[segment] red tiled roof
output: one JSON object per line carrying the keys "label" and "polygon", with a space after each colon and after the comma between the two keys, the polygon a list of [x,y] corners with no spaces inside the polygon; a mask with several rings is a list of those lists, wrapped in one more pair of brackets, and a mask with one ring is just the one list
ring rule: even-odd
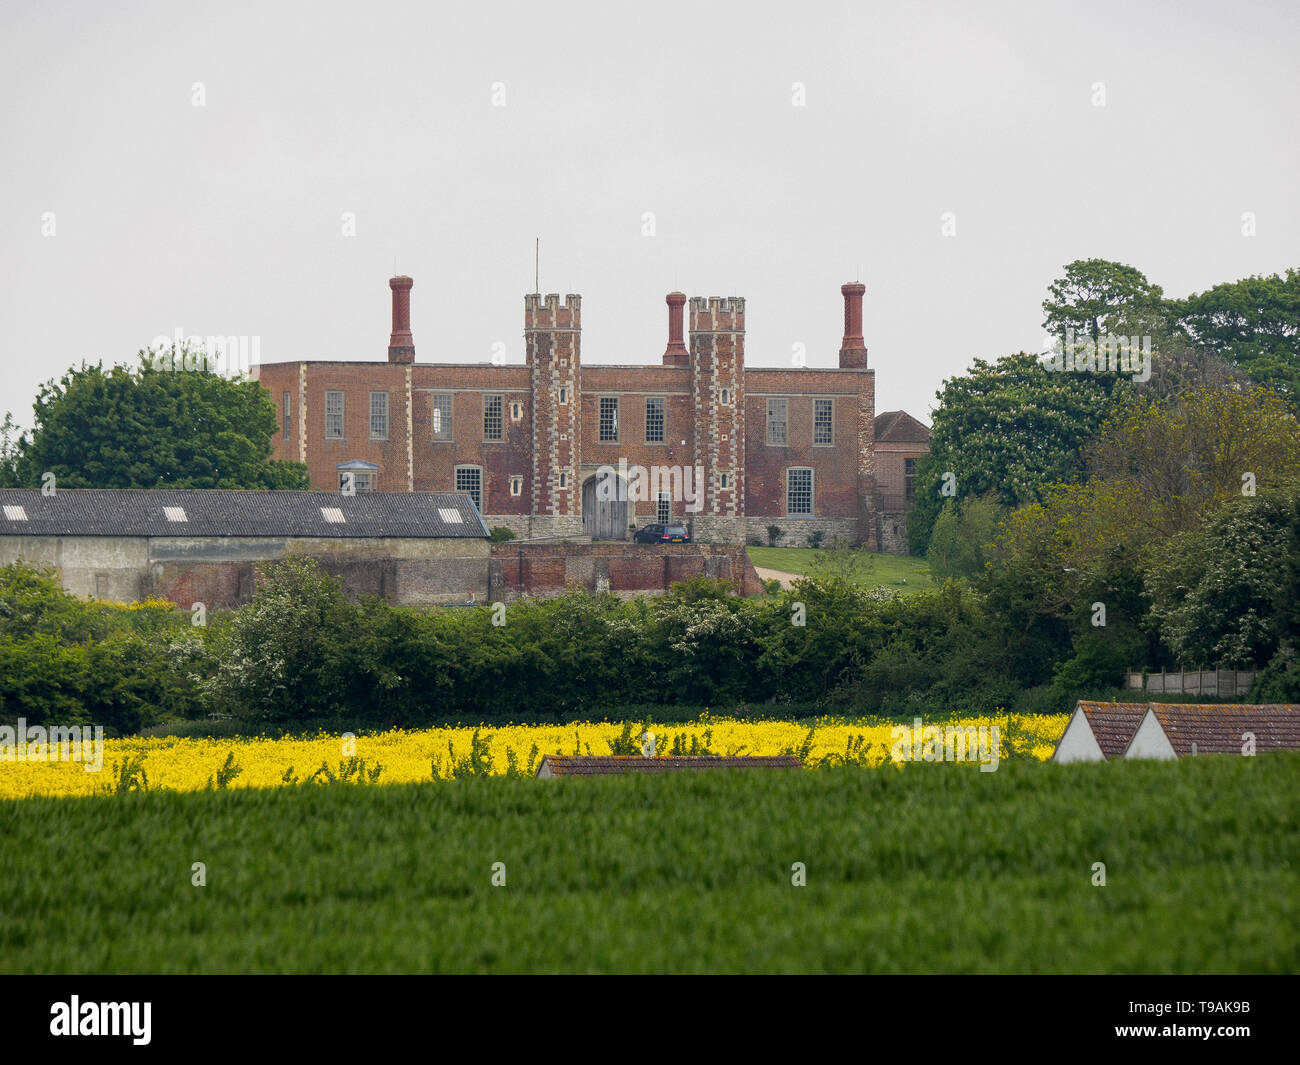
{"label": "red tiled roof", "polygon": [[556,776],[583,776],[662,772],[681,770],[764,768],[773,769],[798,769],[802,766],[796,755],[764,756],[704,756],[682,757],[600,756],[579,756],[545,755],[538,769],[539,776],[544,765]]}
{"label": "red tiled roof", "polygon": [[874,422],[874,437],[876,441],[901,442],[921,442],[928,443],[931,437],[931,430],[916,418],[901,410],[882,412],[876,415]]}
{"label": "red tiled roof", "polygon": [[1233,704],[1187,704],[1153,703],[1149,705],[1179,758],[1190,755],[1194,743],[1198,754],[1227,753],[1242,754],[1244,733],[1254,733],[1256,751],[1277,750],[1300,750],[1300,704],[1247,705]]}
{"label": "red tiled roof", "polygon": [[1084,714],[1100,748],[1107,759],[1122,757],[1147,711],[1149,704],[1141,703],[1080,702],[1076,705]]}

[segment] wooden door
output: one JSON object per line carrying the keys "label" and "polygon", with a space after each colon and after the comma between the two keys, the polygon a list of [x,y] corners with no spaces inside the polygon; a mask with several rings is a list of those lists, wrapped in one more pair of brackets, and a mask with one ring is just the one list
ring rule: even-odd
{"label": "wooden door", "polygon": [[598,478],[594,475],[584,483],[582,494],[582,508],[584,532],[595,540],[625,540],[628,535],[628,517],[629,507],[625,490],[617,494],[624,495],[623,499],[598,499],[597,487]]}

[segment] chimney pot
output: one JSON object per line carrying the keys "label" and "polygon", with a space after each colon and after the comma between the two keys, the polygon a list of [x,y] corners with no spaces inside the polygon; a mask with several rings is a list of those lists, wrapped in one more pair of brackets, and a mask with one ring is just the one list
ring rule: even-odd
{"label": "chimney pot", "polygon": [[668,308],[669,328],[668,344],[663,356],[663,365],[687,366],[689,362],[689,354],[684,342],[683,325],[683,310],[686,300],[685,294],[680,292],[671,292],[665,297]]}
{"label": "chimney pot", "polygon": [[867,365],[867,351],[863,335],[863,298],[865,291],[865,285],[859,282],[842,284],[841,290],[844,301],[844,332],[840,354],[839,363],[841,368],[865,369]]}
{"label": "chimney pot", "polygon": [[389,283],[392,294],[392,329],[388,351],[388,362],[393,363],[412,363],[416,360],[413,337],[410,327],[410,316],[409,305],[410,291],[413,286],[413,279],[407,276],[392,277]]}

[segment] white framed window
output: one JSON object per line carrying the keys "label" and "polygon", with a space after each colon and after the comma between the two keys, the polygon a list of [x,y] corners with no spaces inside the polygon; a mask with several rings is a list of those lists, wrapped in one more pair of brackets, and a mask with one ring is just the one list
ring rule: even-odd
{"label": "white framed window", "polygon": [[477,466],[456,466],[455,471],[455,492],[469,494],[477,510],[482,513],[482,468]]}
{"label": "white framed window", "polygon": [[783,446],[787,444],[787,422],[788,402],[786,398],[768,398],[767,403],[767,413],[766,436],[768,445]]}
{"label": "white framed window", "polygon": [[344,392],[340,390],[332,390],[325,393],[325,437],[331,439],[342,439],[344,435]]}
{"label": "white framed window", "polygon": [[559,397],[558,401],[560,405],[566,405],[568,402],[568,390],[566,386],[559,389]]}
{"label": "white framed window", "polygon": [[510,476],[510,494],[515,497],[522,495],[522,484],[523,480],[522,476],[516,475]]}
{"label": "white framed window", "polygon": [[374,472],[360,471],[342,471],[340,475],[340,492],[346,495],[364,491],[375,491],[377,487],[377,476]]}
{"label": "white framed window", "polygon": [[619,401],[618,397],[600,397],[599,404],[599,442],[619,442],[618,425]]}
{"label": "white framed window", "polygon": [[512,421],[518,421],[522,419],[523,408],[521,403],[517,401],[513,401],[510,406],[511,416]]}
{"label": "white framed window", "polygon": [[439,441],[452,440],[452,410],[453,396],[449,394],[433,394],[431,398],[431,419],[432,439]]}
{"label": "white framed window", "polygon": [[645,443],[662,443],[665,439],[665,400],[661,397],[647,397],[645,401]]}
{"label": "white framed window", "polygon": [[567,473],[561,472],[559,475],[559,488],[563,489],[567,487]]}
{"label": "white framed window", "polygon": [[813,469],[809,468],[794,467],[787,470],[787,514],[791,516],[811,516],[813,512]]}
{"label": "white framed window", "polygon": [[282,398],[282,431],[283,439],[288,440],[290,436],[291,408],[291,395],[289,391],[284,391]]}
{"label": "white framed window", "polygon": [[833,401],[829,399],[814,399],[814,408],[813,445],[828,445],[833,443]]}
{"label": "white framed window", "polygon": [[722,472],[720,475],[720,488],[724,490],[729,488],[730,484],[730,477],[728,473]]}
{"label": "white framed window", "polygon": [[659,524],[667,524],[671,522],[671,495],[667,492],[659,492],[658,494],[656,519]]}
{"label": "white framed window", "polygon": [[503,397],[499,395],[485,395],[484,400],[484,440],[498,441],[503,439]]}
{"label": "white framed window", "polygon": [[725,406],[730,405],[730,390],[726,388],[722,388],[720,394],[720,405]]}
{"label": "white framed window", "polygon": [[388,406],[389,396],[386,391],[378,392],[371,391],[370,396],[370,439],[388,439]]}

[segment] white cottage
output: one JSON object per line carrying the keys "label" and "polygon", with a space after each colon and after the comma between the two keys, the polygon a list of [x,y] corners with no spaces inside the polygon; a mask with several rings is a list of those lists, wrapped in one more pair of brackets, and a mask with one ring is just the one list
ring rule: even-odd
{"label": "white cottage", "polygon": [[1300,705],[1290,704],[1252,705],[1226,704],[1190,704],[1154,703],[1149,706],[1123,755],[1128,758],[1172,759],[1200,754],[1252,754],[1272,750],[1300,750]]}
{"label": "white cottage", "polygon": [[1063,764],[1084,761],[1099,761],[1122,757],[1148,709],[1147,704],[1108,703],[1080,701],[1052,756],[1052,761]]}

